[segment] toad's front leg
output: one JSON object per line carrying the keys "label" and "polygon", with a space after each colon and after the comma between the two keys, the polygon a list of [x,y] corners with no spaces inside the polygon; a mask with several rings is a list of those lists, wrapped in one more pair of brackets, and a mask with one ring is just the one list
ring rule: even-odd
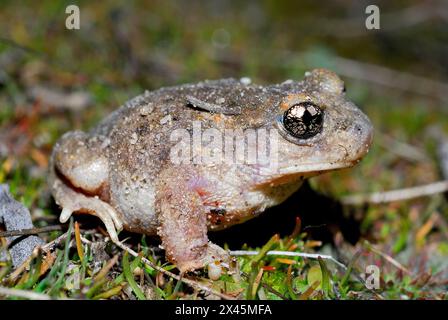
{"label": "toad's front leg", "polygon": [[157,194],[157,200],[160,212],[159,215],[159,225],[158,233],[161,238],[168,259],[177,265],[178,269],[182,272],[190,271],[201,268],[213,263],[222,262],[228,263],[230,260],[230,255],[225,250],[209,241],[207,235],[207,212],[198,193],[191,187],[191,183],[180,174],[172,171],[173,175],[166,171],[162,176],[164,176],[163,183],[160,187]]}

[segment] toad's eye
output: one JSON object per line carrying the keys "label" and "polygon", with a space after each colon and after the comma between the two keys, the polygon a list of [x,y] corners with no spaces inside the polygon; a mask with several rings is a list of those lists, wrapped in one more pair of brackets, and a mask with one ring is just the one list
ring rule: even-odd
{"label": "toad's eye", "polygon": [[296,138],[301,139],[307,139],[312,137],[321,132],[323,123],[323,112],[321,108],[314,104],[310,102],[305,102],[294,105],[284,112],[282,120],[284,127],[289,134]]}

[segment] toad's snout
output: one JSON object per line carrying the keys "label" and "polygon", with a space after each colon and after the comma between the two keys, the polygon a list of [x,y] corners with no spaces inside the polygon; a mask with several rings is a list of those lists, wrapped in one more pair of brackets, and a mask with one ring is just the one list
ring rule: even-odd
{"label": "toad's snout", "polygon": [[362,114],[363,115],[356,119],[348,129],[347,135],[350,137],[351,142],[349,147],[349,151],[347,155],[348,159],[347,160],[353,163],[359,162],[368,152],[370,148],[373,141],[373,127],[369,119],[366,115]]}

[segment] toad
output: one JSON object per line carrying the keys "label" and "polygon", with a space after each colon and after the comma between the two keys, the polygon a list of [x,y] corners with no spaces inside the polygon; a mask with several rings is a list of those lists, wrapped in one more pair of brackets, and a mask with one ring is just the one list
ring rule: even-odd
{"label": "toad", "polygon": [[299,188],[304,179],[326,172],[353,166],[365,156],[372,142],[372,126],[367,116],[346,97],[344,83],[335,73],[324,69],[317,69],[306,73],[302,81],[289,80],[279,84],[263,86],[252,84],[248,78],[215,80],[164,88],[137,96],[112,113],[89,132],[74,131],[64,134],[54,147],[50,163],[49,183],[56,202],[62,209],[59,221],[66,222],[73,213],[84,213],[96,216],[103,222],[111,239],[119,242],[118,233],[121,229],[160,237],[167,257],[182,272],[191,271],[214,263],[229,261],[229,255],[225,250],[208,240],[207,232],[222,229],[254,218],[266,209],[282,202]]}

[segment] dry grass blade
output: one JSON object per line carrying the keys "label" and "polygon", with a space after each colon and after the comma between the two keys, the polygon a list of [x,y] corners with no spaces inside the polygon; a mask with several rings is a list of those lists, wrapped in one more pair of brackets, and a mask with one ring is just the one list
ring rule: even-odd
{"label": "dry grass blade", "polygon": [[15,282],[15,281],[20,275],[20,274],[28,268],[31,262],[34,258],[36,258],[39,253],[39,247],[36,247],[33,251],[32,255],[27,258],[14,272],[10,274],[7,281],[10,282]]}
{"label": "dry grass blade", "polygon": [[446,93],[448,89],[448,84],[443,82],[405,72],[394,70],[383,66],[362,62],[340,57],[334,57],[334,61],[336,65],[337,70],[341,75],[352,78],[374,83],[380,85],[429,96],[436,97],[443,101],[447,101],[447,97]]}
{"label": "dry grass blade", "polygon": [[436,194],[446,192],[448,191],[448,180],[446,180],[437,182],[420,186],[383,192],[377,192],[369,194],[350,195],[350,196],[343,197],[339,200],[345,205],[358,205],[367,203],[376,204],[386,203],[390,202],[408,200],[420,197],[433,195]]}
{"label": "dry grass blade", "polygon": [[425,238],[429,233],[432,229],[436,223],[437,217],[434,213],[429,218],[417,231],[415,237],[415,241],[418,249],[422,248],[425,242]]}
{"label": "dry grass blade", "polygon": [[93,297],[92,300],[107,299],[111,298],[113,296],[117,295],[121,292],[123,287],[120,285],[119,285],[105,292],[99,294]]}
{"label": "dry grass blade", "polygon": [[77,222],[75,222],[75,236],[76,244],[78,255],[81,261],[82,263],[84,259],[84,254],[82,245],[80,232],[79,223]]}
{"label": "dry grass blade", "polygon": [[[345,265],[338,261],[334,258],[332,256],[319,254],[303,253],[286,251],[272,250],[273,251],[267,251],[266,254],[267,255],[289,256],[307,258],[316,259],[320,258],[330,260],[343,269],[346,270],[347,268]],[[236,251],[229,251],[230,255],[237,256],[253,255],[257,255],[260,253],[257,251],[256,251],[234,250]]]}
{"label": "dry grass blade", "polygon": [[364,243],[364,244],[366,248],[375,253],[379,255],[390,263],[396,267],[400,270],[409,275],[411,274],[411,272],[397,261],[395,259],[379,250],[369,243],[367,242]]}
{"label": "dry grass blade", "polygon": [[35,228],[18,230],[4,231],[0,232],[0,237],[10,237],[15,236],[32,235],[36,234],[62,230],[64,229],[64,225],[55,225],[53,226],[48,226],[39,228]]}
{"label": "dry grass blade", "polygon": [[41,276],[47,272],[53,265],[56,259],[56,257],[54,253],[48,252],[43,262],[42,263],[40,270],[40,274]]}
{"label": "dry grass blade", "polygon": [[53,299],[50,296],[43,294],[30,291],[0,287],[0,296],[10,296],[23,298],[33,300],[49,300]]}
{"label": "dry grass blade", "polygon": [[300,217],[296,217],[295,226],[292,233],[291,234],[288,238],[287,246],[289,246],[293,241],[300,233],[301,229],[301,221]]}
{"label": "dry grass blade", "polygon": [[261,279],[262,281],[263,271],[264,271],[263,268],[260,268],[258,273],[254,281],[252,288],[252,297],[255,297],[257,293],[258,289],[260,285]]}
{"label": "dry grass blade", "polygon": [[298,297],[298,300],[306,300],[315,292],[316,288],[320,285],[320,281],[315,281],[315,282],[311,284],[309,288],[302,294]]}
{"label": "dry grass blade", "polygon": [[109,260],[106,264],[98,273],[95,277],[93,282],[97,282],[104,278],[113,266],[117,263],[118,259],[118,255],[115,255],[114,257]]}
{"label": "dry grass blade", "polygon": [[71,236],[74,232],[74,230],[70,230],[68,231],[52,241],[42,246],[42,250],[47,251],[52,250],[57,246],[63,242],[69,235]]}
{"label": "dry grass blade", "polygon": [[291,259],[281,258],[277,258],[276,261],[280,263],[291,265],[292,265],[297,263],[297,261]]}

